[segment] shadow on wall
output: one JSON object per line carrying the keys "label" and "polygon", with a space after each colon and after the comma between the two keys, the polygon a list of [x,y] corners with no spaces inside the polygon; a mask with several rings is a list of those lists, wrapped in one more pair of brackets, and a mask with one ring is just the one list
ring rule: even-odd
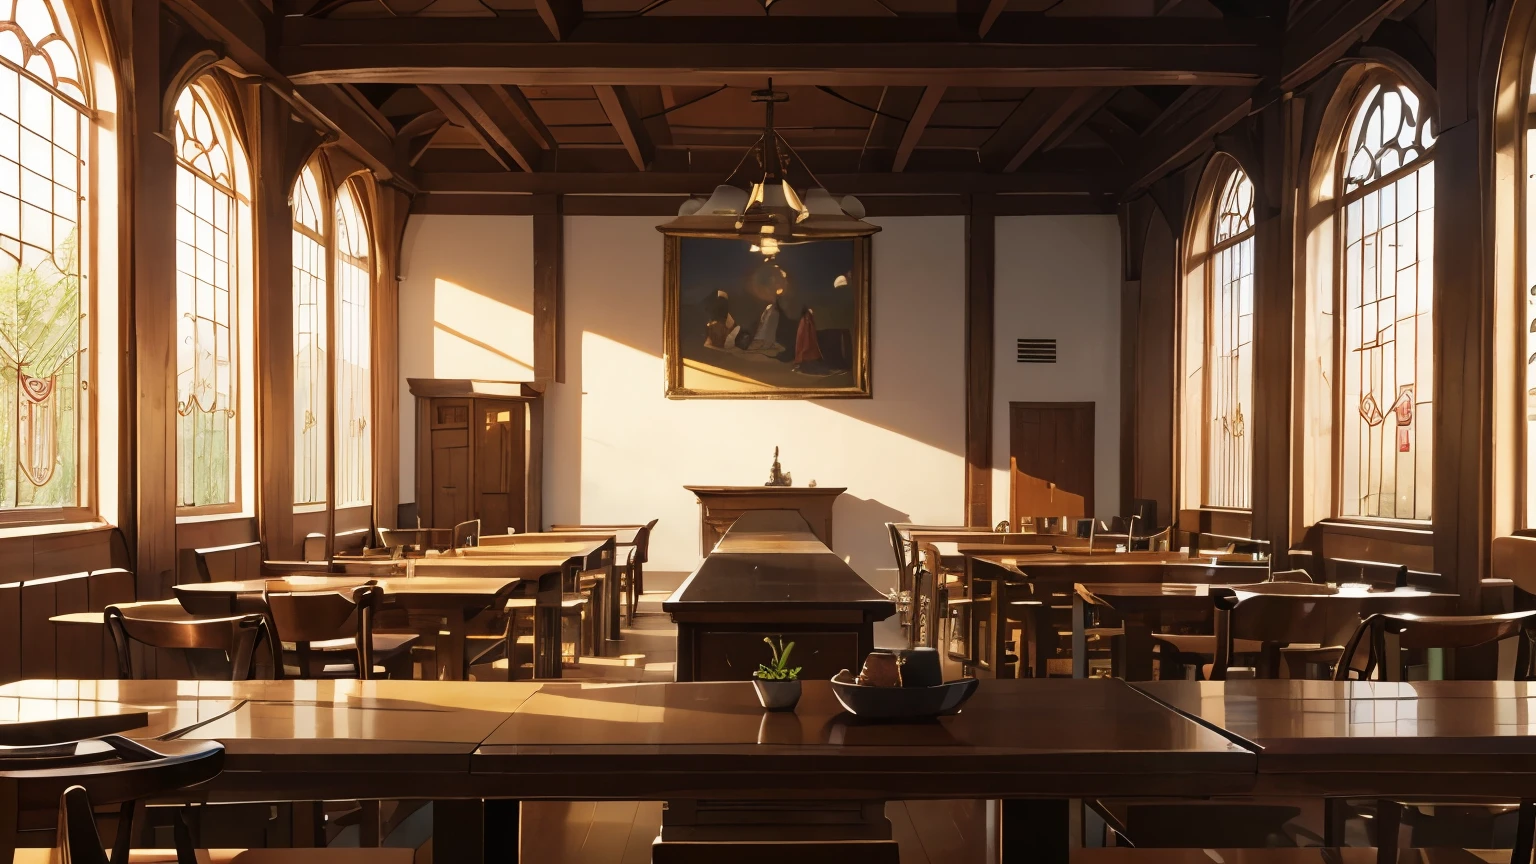
{"label": "shadow on wall", "polygon": [[897,583],[894,556],[886,523],[911,521],[909,514],[876,500],[860,498],[845,492],[837,498],[834,507],[834,544],[838,553],[847,557],[849,564],[877,590],[885,593],[895,588]]}

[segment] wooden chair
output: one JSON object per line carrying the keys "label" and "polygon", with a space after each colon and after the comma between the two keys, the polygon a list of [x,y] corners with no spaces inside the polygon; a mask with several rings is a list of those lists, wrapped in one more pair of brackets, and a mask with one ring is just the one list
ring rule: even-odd
{"label": "wooden chair", "polygon": [[300,592],[266,591],[264,598],[276,639],[284,645],[284,663],[290,659],[286,643],[295,644],[291,657],[299,678],[347,678],[374,679],[381,670],[390,678],[411,678],[411,650],[420,638],[414,634],[374,633],[374,626],[384,593],[376,584],[358,586],[350,595],[337,592]]}
{"label": "wooden chair", "polygon": [[479,519],[459,523],[453,527],[451,544],[450,548],[455,549],[477,546],[481,531],[481,523]]}
{"label": "wooden chair", "polygon": [[1197,557],[1203,552],[1271,555],[1271,546],[1270,541],[1207,533],[1192,533],[1189,547],[1190,557]]}
{"label": "wooden chair", "polygon": [[[71,801],[77,827],[82,816],[89,820],[90,831],[77,828],[63,832],[62,842],[80,846],[85,854],[65,856],[64,860],[86,864],[105,864],[106,860],[91,812],[89,798],[99,805],[121,805],[111,861],[127,862],[138,802],[208,781],[220,773],[225,752],[218,742],[185,742],[169,755],[153,749],[154,742],[141,742],[118,736],[108,736],[97,739],[6,751],[0,758],[0,805],[8,812],[0,812],[0,861],[37,862],[50,860],[51,850],[17,849],[21,833],[61,826],[59,808],[61,800]],[[177,848],[193,861],[193,847],[185,819],[177,823]]]}
{"label": "wooden chair", "polygon": [[[170,606],[109,606],[104,613],[107,627],[117,651],[119,678],[132,680],[141,677],[133,661],[132,643],[136,642],[154,648],[187,651],[222,651],[229,663],[227,675],[236,681],[249,680],[268,661],[275,675],[280,668],[280,659],[265,616],[261,614],[240,614],[224,617],[195,617],[178,608]],[[213,678],[217,672],[208,664],[198,662],[198,654],[188,654],[188,661],[198,678]]]}
{"label": "wooden chair", "polygon": [[1452,649],[1471,648],[1521,636],[1524,643],[1515,672],[1516,680],[1531,680],[1533,670],[1531,649],[1536,643],[1536,610],[1501,614],[1458,616],[1420,616],[1377,613],[1364,618],[1344,649],[1343,655],[1347,660],[1336,665],[1334,680],[1369,680],[1374,672],[1383,681],[1404,681],[1402,651],[1433,648]]}
{"label": "wooden chair", "polygon": [[[13,849],[16,864],[40,864],[66,861],[72,864],[104,864],[130,861],[134,864],[173,864],[197,861],[212,864],[410,864],[415,857],[413,849],[199,849],[197,820],[190,806],[179,807],[174,826],[174,849],[130,850],[135,814],[145,800],[170,796],[218,776],[225,751],[216,741],[181,744],[173,755],[152,750],[153,743],[111,738],[73,743],[44,754],[32,753],[10,765],[0,758],[0,801],[12,800],[9,791],[16,790],[18,824],[26,828],[51,829],[59,849],[34,848],[16,849],[15,836],[0,832],[0,860],[9,861]],[[121,804],[111,858],[106,857],[92,805]]]}
{"label": "wooden chair", "polygon": [[[633,623],[639,598],[643,595],[643,569],[648,560],[649,541],[658,519],[653,519],[642,525],[607,524],[595,525],[573,524],[558,524],[551,526],[551,533],[600,533],[606,530],[635,528],[636,532],[631,552],[624,563],[616,563],[615,572],[619,579],[621,600],[626,604],[626,614],[629,622]],[[489,538],[482,535],[480,542],[484,546]]]}
{"label": "wooden chair", "polygon": [[320,562],[328,559],[327,543],[328,537],[322,533],[312,532],[307,534],[302,542],[302,557],[305,562]]}
{"label": "wooden chair", "polygon": [[202,582],[235,581],[245,579],[258,578],[263,558],[260,541],[244,543],[193,549],[192,553],[197,579]]}
{"label": "wooden chair", "polygon": [[902,535],[897,523],[887,522],[886,526],[897,567],[900,625],[907,634],[909,647],[917,645],[917,620],[921,614],[922,598],[917,589],[915,575],[917,569],[914,565],[910,547],[910,541]]}

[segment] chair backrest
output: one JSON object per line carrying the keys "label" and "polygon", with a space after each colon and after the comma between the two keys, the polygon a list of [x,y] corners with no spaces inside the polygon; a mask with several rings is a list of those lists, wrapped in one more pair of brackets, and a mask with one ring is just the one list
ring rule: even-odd
{"label": "chair backrest", "polygon": [[334,591],[295,592],[270,589],[263,594],[277,642],[295,642],[301,678],[318,672],[312,665],[311,642],[348,638],[354,639],[359,679],[371,679],[373,672],[372,635],[375,617],[382,600],[382,589],[375,584],[360,585],[349,593]]}
{"label": "chair backrest", "polygon": [[1536,538],[1530,537],[1507,536],[1493,539],[1491,549],[1491,577],[1511,580],[1516,588],[1529,594],[1536,594]]}
{"label": "chair backrest", "polygon": [[642,564],[648,563],[648,552],[649,544],[654,528],[660,519],[651,519],[636,533],[635,546],[637,553],[636,562]]}
{"label": "chair backrest", "polygon": [[258,577],[263,557],[259,540],[245,543],[192,549],[198,578],[201,582],[233,581]]}
{"label": "chair backrest", "polygon": [[1321,647],[1341,644],[1358,618],[1355,606],[1343,609],[1328,601],[1339,593],[1337,588],[1305,582],[1265,582],[1210,590],[1215,609],[1216,650],[1211,674],[1212,680],[1224,680],[1232,659],[1236,640],[1252,640],[1274,646],[1290,643],[1318,643]]}
{"label": "chair backrest", "polygon": [[897,523],[886,523],[901,585],[906,585],[910,580],[912,569],[912,557],[910,553],[909,544],[898,528]]}
{"label": "chair backrest", "polygon": [[1311,583],[1315,581],[1306,570],[1296,569],[1291,570],[1279,571],[1272,572],[1267,581],[1279,583]]}
{"label": "chair backrest", "polygon": [[1324,581],[1326,575],[1320,565],[1319,558],[1312,550],[1304,549],[1292,549],[1287,552],[1290,565],[1293,569],[1305,570],[1314,582]]}
{"label": "chair backrest", "polygon": [[[60,858],[73,864],[106,864],[107,860],[92,814],[92,805],[125,804],[123,813],[131,818],[132,802],[161,797],[209,781],[221,773],[224,751],[222,745],[214,741],[184,742],[169,754],[152,749],[155,742],[140,742],[117,736],[106,737],[43,747],[18,748],[0,757],[0,808],[0,852],[8,862],[17,844],[16,828],[34,823],[32,813],[45,820],[50,813],[58,813]],[[130,833],[120,829],[111,861],[127,861]],[[177,846],[183,860],[193,860],[193,845],[188,831],[177,831]]]}
{"label": "chair backrest", "polygon": [[311,532],[306,535],[302,543],[302,557],[307,562],[319,562],[327,559],[327,537],[324,533]]}
{"label": "chair backrest", "polygon": [[1516,680],[1530,680],[1536,645],[1536,610],[1499,614],[1456,616],[1421,616],[1378,613],[1370,615],[1362,621],[1347,644],[1344,654],[1345,661],[1337,664],[1335,680],[1367,679],[1378,670],[1381,680],[1403,681],[1402,649],[1448,649],[1471,648],[1518,636],[1527,640],[1523,650],[1516,654],[1524,659],[1524,668],[1514,669]]}
{"label": "chair backrest", "polygon": [[280,670],[280,659],[264,615],[257,613],[217,617],[195,617],[174,606],[144,606],[125,608],[112,605],[105,610],[105,621],[117,652],[119,676],[124,679],[136,679],[131,642],[137,642],[155,648],[179,650],[198,649],[222,651],[229,655],[233,680],[248,680],[257,668],[258,650],[265,651],[275,669]]}
{"label": "chair backrest", "polygon": [[459,523],[454,526],[452,535],[451,548],[455,549],[474,546],[478,545],[480,535],[481,523],[479,519]]}
{"label": "chair backrest", "polygon": [[1333,583],[1362,582],[1380,588],[1406,587],[1409,583],[1409,570],[1408,565],[1357,559],[1325,558],[1323,564],[1326,581]]}

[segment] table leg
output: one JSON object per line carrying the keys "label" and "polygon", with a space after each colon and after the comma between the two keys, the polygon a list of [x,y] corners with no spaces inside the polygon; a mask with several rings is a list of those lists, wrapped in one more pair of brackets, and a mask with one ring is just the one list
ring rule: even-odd
{"label": "table leg", "polygon": [[561,678],[561,606],[541,603],[535,606],[534,615],[535,639],[534,678]]}
{"label": "table leg", "polygon": [[1074,592],[1072,610],[1072,673],[1074,678],[1087,678],[1089,670],[1086,641],[1086,625],[1087,611],[1086,604],[1082,596]]}
{"label": "table leg", "polygon": [[619,583],[615,563],[616,553],[609,555],[606,572],[605,589],[606,600],[607,636],[609,641],[619,642],[623,640]]}
{"label": "table leg", "polygon": [[484,845],[485,860],[490,864],[515,864],[519,861],[520,849],[520,801],[513,799],[489,799],[484,802],[484,822],[485,826]]}
{"label": "table leg", "polygon": [[1510,864],[1531,864],[1532,856],[1533,838],[1536,833],[1536,801],[1525,800],[1520,802],[1514,847],[1511,855]]}
{"label": "table leg", "polygon": [[1004,608],[1004,583],[1000,580],[991,580],[989,615],[990,638],[992,643],[990,660],[994,678],[1014,677],[1005,675],[1006,655],[1006,647],[1008,631],[1006,612]]}
{"label": "table leg", "polygon": [[1123,619],[1124,635],[1122,641],[1123,658],[1121,664],[1122,675],[1126,681],[1148,681],[1152,679],[1152,628],[1145,615],[1138,613],[1126,613]]}
{"label": "table leg", "polygon": [[1397,864],[1402,806],[1398,802],[1379,798],[1377,804],[1376,824],[1377,830],[1377,864]]}
{"label": "table leg", "polygon": [[484,802],[478,799],[435,800],[432,804],[432,849],[434,861],[461,862],[468,864],[481,864],[486,861],[486,818]]}
{"label": "table leg", "polygon": [[467,620],[462,611],[454,610],[445,613],[442,630],[437,634],[436,663],[437,680],[468,681],[466,648],[467,632]]}
{"label": "table leg", "polygon": [[1066,799],[1005,799],[1001,802],[999,824],[999,864],[1068,864],[1070,857],[1070,801]]}

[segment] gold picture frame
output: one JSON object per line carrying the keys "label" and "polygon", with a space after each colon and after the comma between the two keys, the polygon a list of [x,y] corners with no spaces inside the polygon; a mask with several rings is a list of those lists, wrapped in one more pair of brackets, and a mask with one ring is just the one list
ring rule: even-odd
{"label": "gold picture frame", "polygon": [[872,398],[870,351],[871,242],[869,237],[837,237],[784,246],[768,257],[737,235],[664,237],[664,356],[668,399],[797,399]]}

